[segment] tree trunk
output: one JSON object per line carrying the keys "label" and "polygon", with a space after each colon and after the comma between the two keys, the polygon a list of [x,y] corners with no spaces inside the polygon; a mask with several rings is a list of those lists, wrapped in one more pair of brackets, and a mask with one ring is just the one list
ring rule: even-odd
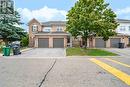
{"label": "tree trunk", "polygon": [[87,38],[85,38],[84,42],[85,40],[85,50],[87,47]]}
{"label": "tree trunk", "polygon": [[83,40],[83,44],[86,49],[87,47],[87,38],[82,38]]}

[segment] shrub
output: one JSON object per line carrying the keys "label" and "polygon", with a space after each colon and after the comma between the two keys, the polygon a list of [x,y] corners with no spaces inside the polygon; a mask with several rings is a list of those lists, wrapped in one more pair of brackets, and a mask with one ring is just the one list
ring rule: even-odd
{"label": "shrub", "polygon": [[27,36],[28,37],[23,37],[21,41],[22,48],[23,47],[27,47],[29,43],[29,37]]}

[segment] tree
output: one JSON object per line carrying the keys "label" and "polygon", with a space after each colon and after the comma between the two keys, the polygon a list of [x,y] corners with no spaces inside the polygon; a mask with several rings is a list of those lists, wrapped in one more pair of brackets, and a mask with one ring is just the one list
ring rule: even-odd
{"label": "tree", "polygon": [[117,29],[118,24],[115,19],[116,18],[116,14],[112,11],[112,9],[107,6],[110,6],[103,1],[105,0],[80,0],[75,3],[75,4],[68,13],[67,16],[67,31],[69,31],[72,35],[73,36],[76,38],[78,37],[76,36],[81,36],[85,44],[85,48],[87,45],[87,38],[91,38],[97,36],[103,37],[103,40],[106,41],[108,40],[110,36],[112,36],[116,34],[115,31],[116,27]]}
{"label": "tree", "polygon": [[[5,42],[6,45],[8,45],[8,42],[16,41],[21,40],[24,35],[25,37],[25,34],[24,29],[23,29],[20,27],[18,26],[23,23],[20,22],[20,16],[18,12],[16,11],[15,10],[13,14],[11,14],[5,13],[7,14],[3,13],[0,13],[0,35],[1,39]],[[12,10],[14,9],[9,9]]]}

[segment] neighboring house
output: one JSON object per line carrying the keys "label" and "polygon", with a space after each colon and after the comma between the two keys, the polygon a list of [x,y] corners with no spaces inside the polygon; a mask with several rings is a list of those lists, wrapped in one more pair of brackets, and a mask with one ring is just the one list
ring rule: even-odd
{"label": "neighboring house", "polygon": [[[64,21],[54,21],[44,22],[42,23],[36,20],[37,19],[32,19],[29,23],[29,45],[30,47],[43,48],[64,48],[68,46],[76,46],[83,45],[82,40],[79,36],[77,39],[72,38],[70,34],[66,32],[66,22]],[[130,38],[129,37],[130,31],[129,27],[130,29],[130,20],[127,20],[119,19],[117,20],[119,24],[120,24],[116,30],[117,33],[120,33],[116,36],[112,37],[107,41],[102,40],[102,38],[100,37],[91,38],[87,40],[87,47],[93,48],[97,47],[95,48],[118,48],[120,42],[125,43],[125,48],[129,42]],[[125,30],[124,28],[125,26]]]}
{"label": "neighboring house", "polygon": [[116,32],[122,34],[129,36],[129,39],[128,40],[130,44],[130,20],[119,19],[117,20],[120,25],[117,27]]}
{"label": "neighboring house", "polygon": [[117,20],[120,25],[117,27],[116,32],[121,34],[130,35],[130,20],[118,19]]}
{"label": "neighboring house", "polygon": [[105,47],[110,48],[118,48],[119,47],[119,43],[124,43],[124,44],[126,48],[128,43],[129,45],[130,41],[130,20],[121,19],[117,19],[117,21],[119,24],[119,25],[116,30],[116,31],[118,35],[113,37],[109,37],[111,38],[107,41],[103,41],[101,37],[98,37],[91,39],[88,40],[88,47],[92,47],[103,48],[107,48]]}

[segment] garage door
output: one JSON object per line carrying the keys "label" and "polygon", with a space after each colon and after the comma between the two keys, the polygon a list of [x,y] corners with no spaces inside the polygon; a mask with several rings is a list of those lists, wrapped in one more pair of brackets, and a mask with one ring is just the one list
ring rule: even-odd
{"label": "garage door", "polygon": [[41,48],[49,48],[49,39],[47,38],[41,38],[39,39],[38,40],[38,47]]}
{"label": "garage door", "polygon": [[119,46],[120,40],[122,39],[118,38],[111,38],[110,40],[110,44],[112,48],[118,48]]}
{"label": "garage door", "polygon": [[100,48],[105,48],[106,46],[106,42],[101,38],[96,38],[95,41],[95,47]]}
{"label": "garage door", "polygon": [[54,38],[53,41],[53,47],[56,48],[64,48],[64,38]]}

